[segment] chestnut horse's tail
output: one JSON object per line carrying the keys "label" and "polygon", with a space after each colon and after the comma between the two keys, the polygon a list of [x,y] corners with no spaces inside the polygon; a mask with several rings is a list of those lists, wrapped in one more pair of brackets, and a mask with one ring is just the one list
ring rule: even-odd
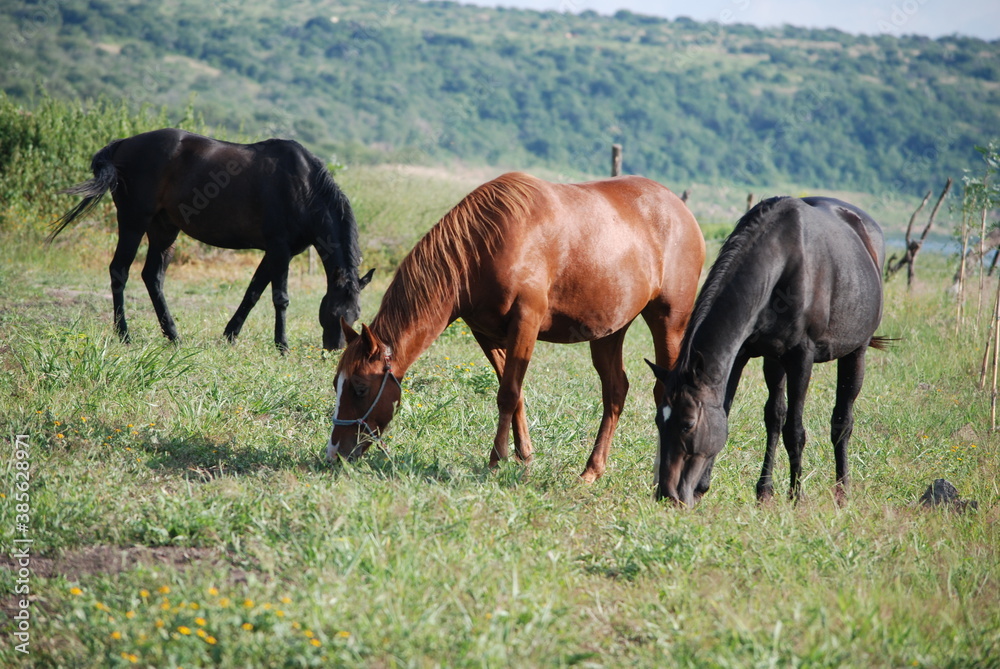
{"label": "chestnut horse's tail", "polygon": [[885,336],[875,336],[871,338],[868,346],[877,350],[883,351],[887,350],[897,342],[900,341],[900,338],[889,337]]}
{"label": "chestnut horse's tail", "polygon": [[113,154],[120,140],[114,140],[95,154],[92,159],[91,167],[94,177],[87,181],[63,190],[59,193],[80,195],[84,198],[72,209],[57,220],[53,225],[53,230],[47,238],[47,243],[51,243],[58,234],[80,217],[90,212],[100,201],[109,190],[113,192],[118,182],[118,174],[112,160]]}

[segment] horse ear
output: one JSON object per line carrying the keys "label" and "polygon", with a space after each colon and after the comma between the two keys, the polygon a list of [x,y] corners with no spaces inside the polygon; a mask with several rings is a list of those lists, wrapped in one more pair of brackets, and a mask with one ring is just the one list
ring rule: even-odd
{"label": "horse ear", "polygon": [[700,351],[696,351],[693,356],[690,368],[691,377],[694,385],[701,385],[705,371],[706,365],[705,359]]}
{"label": "horse ear", "polygon": [[655,377],[662,383],[666,384],[669,374],[669,370],[654,363],[645,358],[644,360],[653,372]]}
{"label": "horse ear", "polygon": [[341,329],[343,333],[345,338],[346,344],[349,344],[360,336],[342,316],[340,320]]}
{"label": "horse ear", "polygon": [[370,329],[368,326],[363,324],[361,336],[363,340],[365,352],[370,360],[375,360],[381,357],[381,353],[383,345]]}
{"label": "horse ear", "polygon": [[374,268],[371,268],[363,277],[359,278],[359,290],[364,288],[371,282],[374,272]]}

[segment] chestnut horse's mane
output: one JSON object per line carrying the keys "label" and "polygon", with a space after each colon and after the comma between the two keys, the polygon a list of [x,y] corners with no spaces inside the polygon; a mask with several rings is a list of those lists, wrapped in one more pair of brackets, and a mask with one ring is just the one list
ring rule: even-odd
{"label": "chestnut horse's mane", "polygon": [[526,220],[539,191],[537,180],[524,173],[508,173],[478,187],[441,218],[402,261],[384,296],[376,318],[383,333],[397,332],[415,319],[422,320],[437,312],[442,304],[456,304],[462,290],[468,291],[473,274],[484,256],[491,256],[512,222]]}

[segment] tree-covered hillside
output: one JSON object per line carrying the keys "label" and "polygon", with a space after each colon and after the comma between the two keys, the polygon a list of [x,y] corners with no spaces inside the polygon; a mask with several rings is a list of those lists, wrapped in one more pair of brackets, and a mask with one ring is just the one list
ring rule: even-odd
{"label": "tree-covered hillside", "polygon": [[283,3],[175,0],[156,3],[89,0],[6,3],[0,10],[1,87],[12,99],[30,104],[44,95],[84,99],[111,98],[181,110],[195,93],[197,107],[209,123],[240,129],[248,136],[294,136],[313,150],[346,161],[432,162],[455,157],[467,162],[522,167],[545,165],[581,174],[606,172],[611,142],[624,144],[626,171],[646,174],[680,187],[689,181],[758,184],[792,183],[815,187],[914,192],[934,186],[978,160],[973,148],[1000,132],[1000,43],[957,37],[938,39],[852,36],[835,30],[769,29],[659,19],[620,12],[613,17],[477,8],[446,2],[392,2],[354,3],[295,0]]}

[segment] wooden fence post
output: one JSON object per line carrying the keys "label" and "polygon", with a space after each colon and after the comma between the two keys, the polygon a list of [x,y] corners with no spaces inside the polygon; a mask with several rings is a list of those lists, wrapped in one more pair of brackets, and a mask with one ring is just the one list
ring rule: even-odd
{"label": "wooden fence post", "polygon": [[616,143],[612,145],[612,161],[611,176],[616,177],[621,174],[622,164],[622,146]]}

